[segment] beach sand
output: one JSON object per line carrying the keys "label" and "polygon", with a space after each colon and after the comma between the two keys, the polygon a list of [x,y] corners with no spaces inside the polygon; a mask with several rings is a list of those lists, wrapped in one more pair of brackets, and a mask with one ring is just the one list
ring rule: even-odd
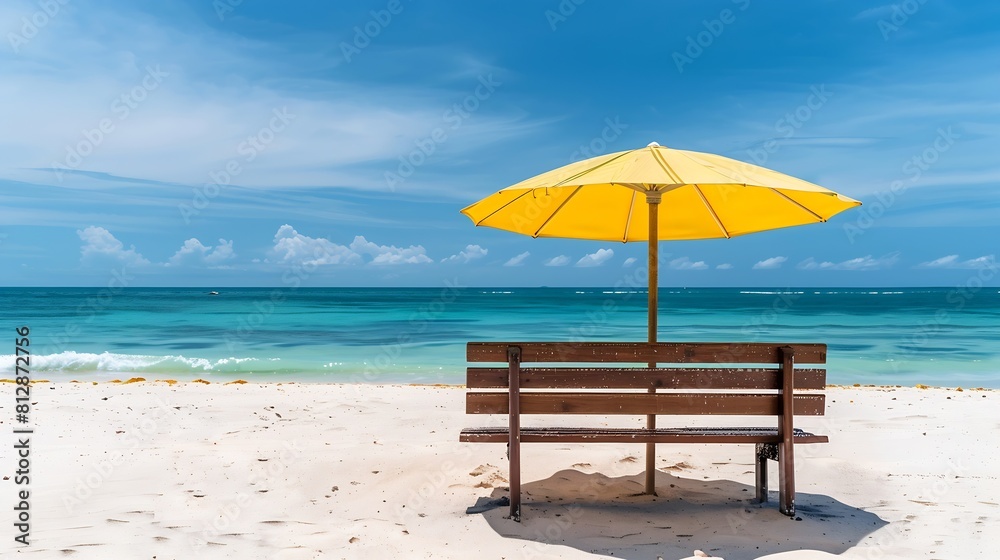
{"label": "beach sand", "polygon": [[[634,495],[641,490],[643,445],[527,445],[523,448],[524,523],[504,519],[506,508],[488,508],[491,501],[506,495],[505,445],[458,443],[460,428],[504,421],[464,415],[464,389],[457,387],[389,385],[148,383],[40,383],[33,386],[29,547],[15,546],[12,513],[16,490],[12,426],[14,390],[0,400],[0,417],[7,440],[0,448],[2,557],[95,559],[172,558],[621,558],[670,560],[691,557],[695,550],[726,559],[903,558],[992,558],[1000,542],[995,529],[1000,521],[1000,395],[997,391],[834,387],[827,390],[827,417],[802,419],[798,426],[830,435],[831,444],[796,447],[799,520],[780,515],[775,504],[753,505],[753,448],[745,445],[660,445],[658,451],[657,497]],[[638,424],[639,418],[614,418],[608,425]],[[771,465],[771,489],[777,488],[776,468]],[[466,513],[477,504],[486,512]]]}

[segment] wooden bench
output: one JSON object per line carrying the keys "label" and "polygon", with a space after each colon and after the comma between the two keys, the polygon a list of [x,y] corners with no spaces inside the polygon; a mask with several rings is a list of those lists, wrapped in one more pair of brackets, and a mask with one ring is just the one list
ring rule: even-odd
{"label": "wooden bench", "polygon": [[[779,462],[779,511],[794,516],[794,444],[826,443],[829,438],[794,429],[794,416],[816,416],[825,414],[825,394],[794,391],[825,389],[826,369],[796,369],[797,364],[825,364],[826,344],[715,343],[620,343],[470,342],[467,348],[467,361],[474,363],[504,363],[503,367],[469,367],[467,371],[467,414],[509,414],[509,426],[462,429],[461,442],[508,443],[511,518],[520,521],[520,443],[646,443],[648,453],[656,443],[715,443],[755,444],[756,500],[767,502],[767,459]],[[521,414],[607,415],[667,415],[713,415],[776,416],[777,427],[681,427],[655,428],[521,427]],[[580,363],[613,363],[615,367],[580,367]],[[653,492],[653,472],[647,467],[647,492]],[[521,367],[525,363],[557,364],[540,367]]]}

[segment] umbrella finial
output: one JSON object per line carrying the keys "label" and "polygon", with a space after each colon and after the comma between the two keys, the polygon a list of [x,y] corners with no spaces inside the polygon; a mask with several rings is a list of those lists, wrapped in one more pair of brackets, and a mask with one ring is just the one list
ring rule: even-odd
{"label": "umbrella finial", "polygon": [[660,144],[654,141],[648,144],[647,147],[653,148],[656,147],[660,147]]}

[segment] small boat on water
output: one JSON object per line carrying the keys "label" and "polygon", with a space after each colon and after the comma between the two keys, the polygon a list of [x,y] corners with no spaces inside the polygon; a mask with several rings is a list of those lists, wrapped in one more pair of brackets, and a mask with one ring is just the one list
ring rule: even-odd
{"label": "small boat on water", "polygon": [[219,295],[219,292],[217,291],[211,291],[207,294],[210,295]]}

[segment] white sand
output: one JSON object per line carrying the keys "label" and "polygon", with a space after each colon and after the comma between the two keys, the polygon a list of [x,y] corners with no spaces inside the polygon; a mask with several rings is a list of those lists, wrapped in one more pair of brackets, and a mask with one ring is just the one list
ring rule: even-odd
{"label": "white sand", "polygon": [[[775,504],[753,505],[752,445],[661,445],[658,452],[658,498],[632,495],[641,489],[642,445],[525,445],[523,456],[526,499],[523,524],[504,519],[506,507],[469,515],[465,508],[505,495],[505,445],[458,443],[460,428],[504,420],[464,415],[464,389],[449,387],[275,384],[261,385],[144,384],[41,384],[34,386],[30,548],[15,548],[12,514],[15,493],[12,424],[13,385],[0,401],[0,419],[7,442],[0,445],[0,495],[1,557],[97,559],[170,558],[622,558],[671,560],[690,557],[696,549],[727,560],[762,558],[789,560],[838,558],[991,558],[1000,546],[1000,422],[997,415],[1000,392],[922,389],[829,388],[827,417],[801,421],[800,427],[828,434],[832,443],[797,448],[798,522],[778,514]],[[772,462],[771,489],[777,488],[776,469]]]}

